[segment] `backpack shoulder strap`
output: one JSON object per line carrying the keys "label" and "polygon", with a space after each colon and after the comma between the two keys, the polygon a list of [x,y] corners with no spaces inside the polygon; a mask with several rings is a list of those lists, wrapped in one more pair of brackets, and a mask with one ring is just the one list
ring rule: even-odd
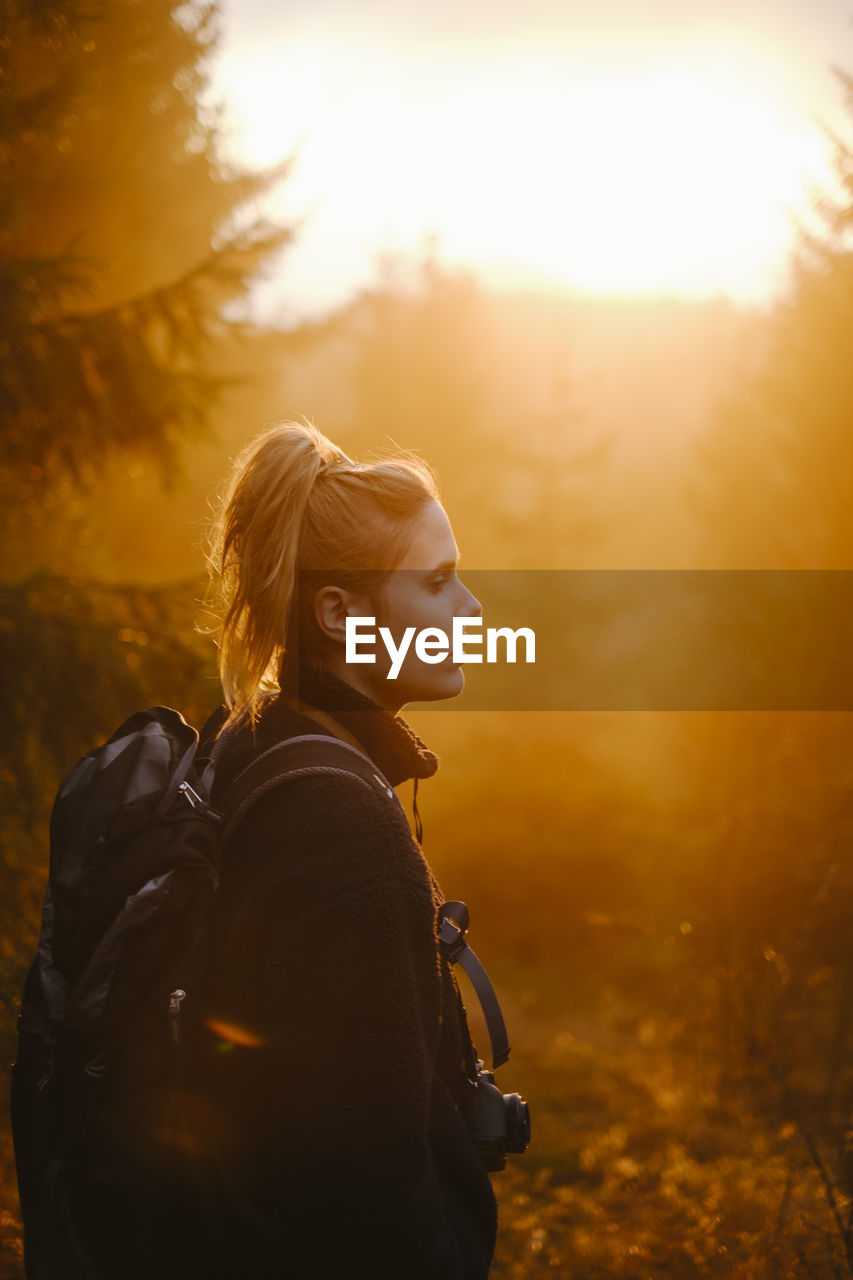
{"label": "backpack shoulder strap", "polygon": [[279,742],[254,759],[229,786],[223,801],[223,840],[228,840],[254,804],[263,796],[289,778],[314,775],[348,775],[399,804],[395,792],[373,761],[350,744],[326,734],[296,736]]}

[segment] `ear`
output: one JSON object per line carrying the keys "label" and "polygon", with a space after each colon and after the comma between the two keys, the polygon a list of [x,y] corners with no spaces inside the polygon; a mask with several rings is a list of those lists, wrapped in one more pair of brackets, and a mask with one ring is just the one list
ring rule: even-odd
{"label": "ear", "polygon": [[343,646],[346,640],[346,617],[351,616],[374,616],[373,606],[366,595],[358,594],[335,585],[328,585],[318,589],[313,602],[313,611],[315,622],[323,636]]}

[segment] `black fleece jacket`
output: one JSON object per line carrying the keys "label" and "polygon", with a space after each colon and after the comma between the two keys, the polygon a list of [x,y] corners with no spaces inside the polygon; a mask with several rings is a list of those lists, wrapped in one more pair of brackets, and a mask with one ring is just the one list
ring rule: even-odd
{"label": "black fleece jacket", "polygon": [[[229,842],[217,904],[216,947],[208,1009],[221,1043],[211,1058],[208,1130],[230,1206],[210,1223],[215,1255],[224,1274],[389,1280],[480,1280],[488,1274],[495,1241],[496,1210],[493,1192],[458,1108],[471,1055],[458,988],[436,942],[436,914],[442,895],[397,802],[339,775],[291,779],[261,799]],[[329,713],[357,738],[392,785],[434,774],[439,762],[406,723],[336,677],[308,668],[300,671],[299,698]],[[327,732],[278,699],[269,702],[254,732],[243,730],[222,753],[214,786],[214,804],[254,755],[286,737]]]}

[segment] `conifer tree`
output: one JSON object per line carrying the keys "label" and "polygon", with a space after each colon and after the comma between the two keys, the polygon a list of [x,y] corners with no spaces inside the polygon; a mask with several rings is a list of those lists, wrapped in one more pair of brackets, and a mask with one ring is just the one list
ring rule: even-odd
{"label": "conifer tree", "polygon": [[[849,425],[853,416],[853,383],[850,378],[853,338],[853,148],[840,136],[833,136],[838,193],[816,203],[814,229],[802,231],[787,293],[768,317],[764,350],[757,364],[724,401],[703,447],[700,462],[706,472],[697,489],[704,498],[708,552],[717,567],[817,569],[850,568],[853,531],[853,446]],[[853,76],[836,69],[844,94],[847,122],[853,122]]]}
{"label": "conifer tree", "polygon": [[[853,1268],[853,1219],[837,1211],[853,1194],[849,1139],[853,1117],[853,1079],[848,1071],[852,972],[848,917],[843,913],[853,888],[850,858],[849,715],[781,713],[728,718],[708,724],[703,749],[723,778],[728,772],[735,785],[723,847],[710,847],[721,890],[718,924],[721,1003],[735,1007],[749,1060],[762,1108],[770,1098],[784,1117],[795,1116],[803,1143],[797,1158],[815,1166],[830,1212],[821,1231],[811,1222],[803,1243],[828,1255],[833,1275]],[[801,234],[787,295],[768,316],[764,349],[754,367],[722,406],[703,448],[706,552],[710,568],[848,571],[853,565],[853,256],[853,147],[838,135],[834,138],[837,193],[816,204],[814,228]],[[827,635],[838,640],[840,680],[825,672],[827,696],[845,697],[847,621],[843,577],[833,574],[826,591],[838,590],[836,614],[826,617]],[[853,76],[836,71],[844,92],[848,132],[853,119]],[[695,803],[708,791],[708,773],[700,763],[691,782]],[[733,628],[734,642],[759,664],[762,659]],[[768,987],[766,972],[770,958],[779,966],[779,983]]]}
{"label": "conifer tree", "polygon": [[288,232],[252,216],[252,203],[280,174],[249,174],[221,160],[216,115],[202,105],[206,62],[216,41],[216,7],[167,0],[6,0],[0,27],[0,360],[2,499],[7,521],[24,516],[27,505],[65,479],[84,484],[96,475],[100,461],[123,447],[146,448],[165,462],[187,432],[203,427],[217,386],[215,343],[231,327],[222,308],[243,293],[262,260],[288,239]]}

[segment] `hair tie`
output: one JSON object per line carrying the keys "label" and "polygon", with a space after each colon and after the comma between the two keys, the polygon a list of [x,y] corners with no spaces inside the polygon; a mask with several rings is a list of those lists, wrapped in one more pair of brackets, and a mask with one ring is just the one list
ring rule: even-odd
{"label": "hair tie", "polygon": [[342,465],[357,468],[358,464],[341,451],[339,450],[335,456],[330,458],[326,457],[321,458],[321,463],[318,475],[325,474],[337,467]]}

